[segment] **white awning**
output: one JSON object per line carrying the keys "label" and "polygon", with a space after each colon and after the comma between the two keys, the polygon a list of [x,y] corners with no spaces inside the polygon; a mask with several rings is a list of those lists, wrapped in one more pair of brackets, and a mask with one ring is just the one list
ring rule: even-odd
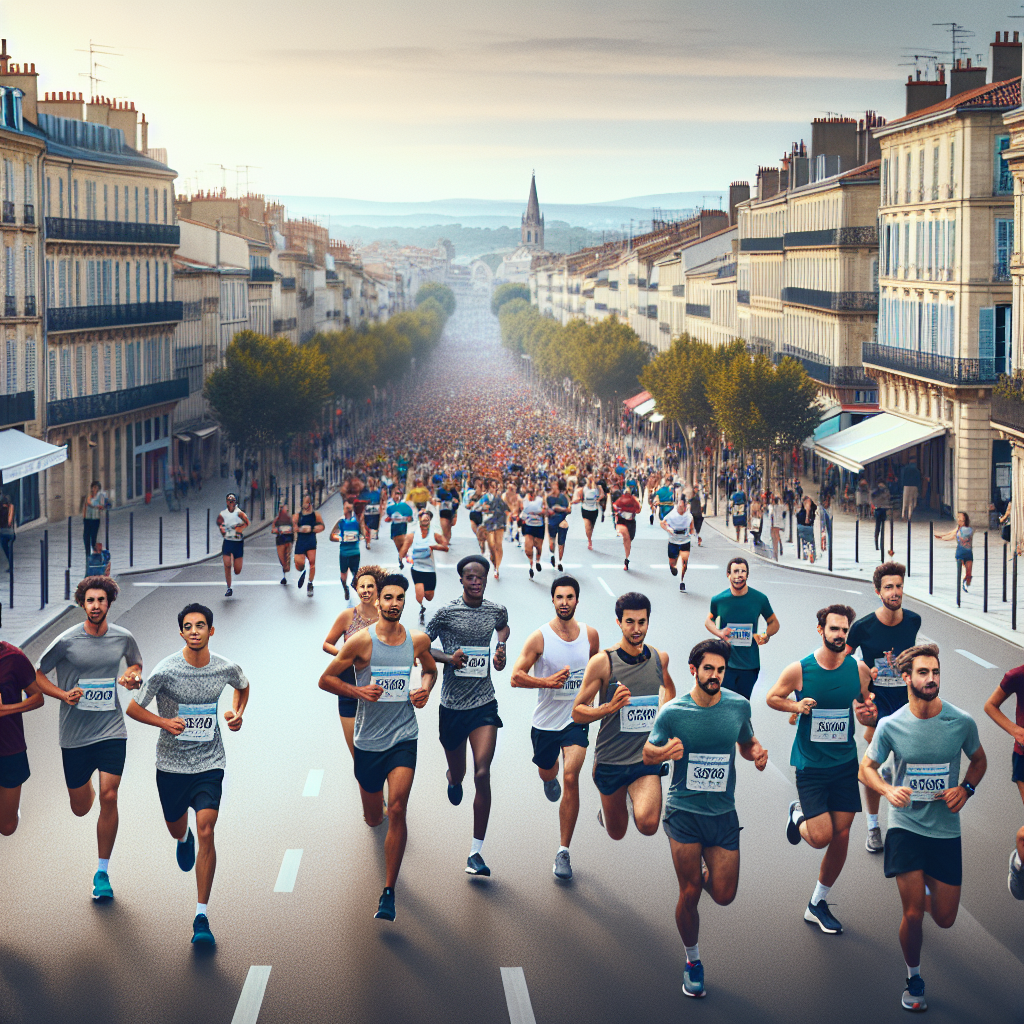
{"label": "white awning", "polygon": [[190,443],[193,439],[191,435],[186,433],[176,433],[174,436],[176,440],[181,441],[185,443]]}
{"label": "white awning", "polygon": [[636,407],[632,410],[634,414],[643,417],[647,415],[653,411],[656,403],[652,397]]}
{"label": "white awning", "polygon": [[653,424],[661,422],[666,418],[660,413],[655,413],[649,417],[649,422]]}
{"label": "white awning", "polygon": [[815,450],[822,457],[857,474],[868,464],[944,434],[947,428],[914,422],[891,413],[881,413],[853,426],[826,437],[815,444]]}
{"label": "white awning", "polygon": [[215,433],[219,428],[216,426],[212,426],[190,432],[199,439],[203,439]]}
{"label": "white awning", "polygon": [[67,460],[67,446],[56,446],[14,429],[0,431],[0,469],[4,482],[8,483],[53,467]]}

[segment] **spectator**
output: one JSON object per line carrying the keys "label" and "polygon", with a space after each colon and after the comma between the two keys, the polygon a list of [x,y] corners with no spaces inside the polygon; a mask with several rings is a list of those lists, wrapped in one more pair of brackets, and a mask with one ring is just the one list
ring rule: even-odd
{"label": "spectator", "polygon": [[915,457],[911,456],[910,461],[903,468],[901,473],[902,495],[902,519],[907,520],[912,519],[922,484],[922,479],[920,471],[917,466]]}
{"label": "spectator", "polygon": [[809,495],[802,498],[802,506],[796,514],[798,551],[802,559],[806,551],[809,561],[813,564],[815,560],[816,548],[814,532],[814,526],[817,513],[817,506]]}
{"label": "spectator", "polygon": [[769,496],[770,524],[773,553],[773,557],[777,562],[782,552],[782,531],[785,515],[784,507],[778,494]]}
{"label": "spectator", "polygon": [[81,509],[83,516],[83,540],[87,558],[92,551],[98,535],[100,519],[100,511],[107,507],[107,497],[101,486],[99,481],[94,480],[90,486],[90,492],[88,496],[82,498]]}
{"label": "spectator", "polygon": [[822,499],[819,510],[819,514],[821,523],[821,548],[823,553],[831,547],[832,541],[833,522],[832,501],[832,494],[828,493]]}
{"label": "spectator", "polygon": [[109,550],[104,549],[101,541],[97,540],[93,546],[92,551],[87,555],[85,577],[96,576],[111,576],[111,556]]}
{"label": "spectator", "polygon": [[10,573],[13,563],[13,546],[16,535],[16,517],[14,505],[9,494],[3,493],[0,497],[0,545],[8,561],[7,573]]}
{"label": "spectator", "polygon": [[[1010,542],[1012,533],[1010,523],[1012,512],[1012,500],[1006,504],[1005,510],[998,520],[1001,527],[1001,539],[1005,542]],[[0,529],[0,537],[2,537],[2,529]],[[0,505],[0,512],[2,512],[2,505]],[[0,522],[2,522],[2,517],[0,517]]]}
{"label": "spectator", "polygon": [[889,509],[891,505],[891,496],[885,481],[880,479],[871,492],[871,499],[874,510],[875,529],[874,534],[874,547],[880,551],[884,551],[884,527]]}
{"label": "spectator", "polygon": [[869,486],[865,477],[861,476],[858,483],[855,495],[855,504],[858,518],[863,519],[867,517],[869,507],[871,502]]}

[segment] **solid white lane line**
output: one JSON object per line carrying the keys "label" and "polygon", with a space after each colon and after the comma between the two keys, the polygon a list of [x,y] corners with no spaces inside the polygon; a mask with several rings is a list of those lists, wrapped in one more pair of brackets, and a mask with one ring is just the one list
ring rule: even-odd
{"label": "solid white lane line", "polygon": [[293,892],[303,851],[302,849],[290,849],[285,851],[278,877],[273,892]]}
{"label": "solid white lane line", "polygon": [[968,651],[961,649],[956,649],[956,653],[986,669],[993,669],[997,666],[979,657]]}
{"label": "solid white lane line", "polygon": [[511,1024],[536,1024],[536,1019],[532,1007],[524,972],[521,967],[502,967],[500,970]]}
{"label": "solid white lane line", "polygon": [[271,971],[271,966],[253,966],[249,968],[232,1020],[231,1024],[256,1024]]}
{"label": "solid white lane line", "polygon": [[788,581],[775,581],[770,585],[775,586],[793,586],[823,589],[821,588],[832,590],[838,592],[845,592],[863,596],[863,591],[844,588],[831,587],[825,582],[818,584]]}
{"label": "solid white lane line", "polygon": [[616,595],[614,593],[607,583],[602,577],[598,576],[597,579],[608,594],[609,595],[614,597]]}
{"label": "solid white lane line", "polygon": [[618,562],[616,563],[600,563],[589,566],[589,568],[596,569],[623,569],[623,562]]}
{"label": "solid white lane line", "polygon": [[[688,571],[697,570],[719,570],[721,566],[717,565],[699,564],[690,561],[688,564]],[[650,564],[651,569],[661,569],[668,570],[668,566],[667,562]]]}
{"label": "solid white lane line", "polygon": [[302,794],[305,797],[315,797],[319,796],[320,790],[325,772],[323,769],[311,769],[308,774]]}

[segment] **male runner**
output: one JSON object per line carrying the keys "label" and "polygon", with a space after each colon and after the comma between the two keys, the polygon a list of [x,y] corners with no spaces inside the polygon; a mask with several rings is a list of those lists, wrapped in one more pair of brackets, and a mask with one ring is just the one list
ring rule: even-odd
{"label": "male runner", "polygon": [[[873,681],[872,687],[879,722],[905,705],[908,699],[906,686],[896,671],[896,660],[903,651],[915,645],[921,624],[921,615],[902,607],[905,566],[897,562],[886,562],[876,568],[873,575],[874,588],[882,602],[881,607],[854,622],[847,639],[847,653],[851,654],[859,649],[863,661],[869,667]],[[866,849],[872,853],[882,853],[883,843],[878,819],[880,794],[864,784],[867,825]],[[868,727],[863,735],[870,745],[875,731],[874,727]],[[883,767],[883,776],[891,783],[891,770]]]}
{"label": "male runner", "polygon": [[[983,708],[991,719],[1014,739],[1011,763],[1011,781],[1016,784],[1020,795],[1024,800],[1024,665],[1008,671]],[[1017,830],[1015,846],[1011,852],[1009,861],[1008,890],[1018,900],[1024,900],[1024,826]],[[1012,694],[1016,695],[1015,721],[1011,721],[1001,709],[1001,704]]]}
{"label": "male runner", "polygon": [[224,539],[222,546],[222,556],[226,585],[225,597],[232,596],[231,575],[233,567],[236,576],[242,571],[244,552],[244,541],[243,530],[249,527],[250,522],[245,512],[237,506],[237,495],[229,492],[226,496],[226,508],[219,513],[216,522]]}
{"label": "male runner", "polygon": [[456,505],[458,493],[453,482],[443,478],[436,491],[436,500],[439,507],[439,521],[443,537],[446,544],[450,544],[452,531],[456,516]]}
{"label": "male runner", "polygon": [[[729,560],[726,571],[730,588],[712,598],[709,613],[705,621],[705,628],[715,636],[728,642],[733,652],[726,670],[723,686],[749,699],[756,684],[760,669],[759,647],[765,644],[779,629],[779,623],[765,594],[748,587],[749,564],[743,556],[734,556]],[[765,622],[765,632],[757,633],[756,628],[761,617]]]}
{"label": "male runner", "polygon": [[[513,687],[537,688],[538,697],[532,720],[533,763],[537,765],[545,795],[553,802],[561,799],[559,811],[561,844],[556,854],[553,871],[556,878],[567,881],[572,878],[569,848],[579,812],[579,773],[584,763],[589,742],[587,725],[577,724],[572,717],[573,705],[589,660],[600,650],[597,630],[574,620],[579,598],[579,582],[571,576],[560,576],[550,586],[556,617],[529,636],[513,669],[511,683]],[[559,750],[563,760],[563,788],[558,783]]]}
{"label": "male runner", "polygon": [[367,485],[360,497],[366,502],[363,514],[363,526],[366,549],[370,550],[371,541],[377,534],[379,530],[381,507],[381,491],[378,481],[372,475],[367,477]]}
{"label": "male runner", "polygon": [[529,577],[534,579],[534,563],[536,563],[536,571],[540,572],[542,568],[540,561],[542,553],[545,530],[545,520],[548,510],[542,498],[537,497],[536,487],[531,483],[526,486],[525,500],[522,505],[524,549],[529,565]]}
{"label": "male runner", "polygon": [[[509,636],[508,615],[504,606],[484,600],[489,564],[481,555],[470,555],[460,560],[457,569],[463,588],[463,595],[435,612],[426,629],[431,640],[441,638],[442,650],[433,648],[430,653],[436,661],[445,665],[440,702],[439,721],[440,740],[447,759],[448,800],[456,806],[462,802],[467,739],[473,755],[475,792],[473,839],[466,869],[467,874],[490,876],[490,870],[481,855],[491,808],[490,767],[496,746],[497,730],[502,726],[490,672],[491,664],[496,671],[504,670],[506,662],[506,642]],[[489,656],[491,634],[496,632],[498,639],[493,659]]]}
{"label": "male runner", "polygon": [[679,590],[685,592],[685,578],[690,554],[693,519],[688,507],[685,497],[681,497],[675,508],[661,516],[660,526],[668,535],[668,559],[670,571],[673,576],[680,574],[676,561],[681,560],[681,570]]}
{"label": "male runner", "polygon": [[564,479],[558,478],[545,499],[548,510],[547,530],[549,539],[550,561],[551,566],[556,568],[556,557],[555,553],[556,541],[558,546],[557,569],[561,573],[568,527],[569,500],[566,494],[566,484]]}
{"label": "male runner", "polygon": [[[615,607],[616,619],[622,635],[617,645],[590,658],[572,713],[573,721],[585,725],[595,721],[601,722],[595,746],[594,780],[603,802],[597,819],[615,841],[624,837],[628,827],[627,793],[632,803],[634,823],[642,835],[655,835],[661,813],[661,764],[647,765],[643,758],[643,748],[659,708],[675,697],[675,686],[668,671],[669,657],[644,643],[649,627],[651,604],[644,594],[630,592],[618,597]],[[594,707],[595,696],[601,701]]]}
{"label": "male runner", "polygon": [[396,485],[393,490],[392,501],[388,504],[386,509],[385,520],[391,524],[390,533],[398,554],[399,571],[403,570],[405,558],[412,543],[413,538],[409,531],[409,524],[412,520],[414,515],[412,506],[402,498],[402,486]]}
{"label": "male runner", "polygon": [[339,563],[340,575],[346,602],[350,597],[350,590],[348,582],[348,576],[350,572],[354,575],[360,565],[360,552],[359,547],[360,525],[355,513],[352,501],[345,499],[343,507],[343,516],[334,526],[329,537],[329,541],[339,543]]}
{"label": "male runner", "polygon": [[649,489],[649,503],[651,510],[651,523],[653,526],[655,510],[659,518],[662,521],[673,509],[676,503],[675,498],[675,488],[671,476],[666,476],[660,487],[655,490]]}
{"label": "male runner", "polygon": [[[62,701],[59,719],[59,741],[72,813],[81,818],[90,812],[96,797],[91,778],[98,771],[100,811],[97,823],[98,867],[93,880],[93,900],[106,902],[114,898],[109,877],[109,864],[118,829],[118,791],[125,764],[127,735],[117,685],[129,690],[139,689],[143,659],[135,638],[127,629],[107,622],[109,610],[120,592],[117,583],[104,575],[83,578],[75,590],[75,602],[87,613],[85,621],[66,630],[47,647],[36,666],[35,681],[40,693]],[[56,686],[46,676],[55,669],[57,674]]]}
{"label": "male runner", "polygon": [[[135,721],[161,729],[156,752],[156,783],[165,823],[176,842],[176,862],[186,873],[195,865],[198,899],[193,925],[192,944],[215,944],[207,913],[217,862],[214,833],[220,807],[226,758],[217,715],[218,698],[227,686],[234,688],[232,706],[223,716],[232,733],[240,730],[250,693],[249,682],[239,665],[209,651],[209,642],[214,633],[212,610],[194,602],[178,613],[179,631],[186,647],[162,660],[149,676],[140,694],[129,703],[126,714]],[[189,824],[189,806],[194,808],[199,851]],[[155,697],[158,714],[145,709]]]}
{"label": "male runner", "polygon": [[43,707],[44,697],[35,679],[35,671],[30,661],[19,648],[5,641],[0,643],[0,835],[11,836],[19,825],[21,787],[30,776],[22,714]]}
{"label": "male runner", "polygon": [[[424,708],[437,677],[436,665],[430,653],[430,640],[423,632],[406,630],[400,623],[408,582],[403,575],[391,574],[381,580],[378,600],[379,620],[351,636],[324,672],[319,683],[321,689],[357,701],[353,751],[354,771],[360,790],[365,819],[372,828],[380,824],[384,818],[383,787],[388,784],[388,829],[385,841],[385,884],[374,918],[395,921],[395,889],[408,837],[406,810],[416,767],[418,726],[413,708]],[[421,669],[420,686],[412,690],[411,672],[417,661]],[[355,668],[356,685],[342,679],[347,669]]]}
{"label": "male runner", "polygon": [[[799,799],[789,804],[786,838],[795,846],[803,839],[814,849],[824,849],[817,883],[804,914],[805,921],[818,925],[826,934],[840,934],[843,927],[829,910],[826,898],[844,866],[853,816],[861,810],[856,742],[851,709],[862,724],[873,724],[876,714],[869,692],[871,677],[867,666],[846,655],[846,639],[856,612],[846,606],[835,603],[817,611],[817,629],[823,645],[797,663],[789,664],[768,694],[767,703],[772,709],[800,715],[791,753]],[[789,696],[799,690],[797,702]]]}
{"label": "male runner", "polygon": [[642,507],[632,491],[626,489],[618,499],[613,502],[612,508],[615,513],[616,531],[621,538],[624,548],[624,570],[628,572],[632,541],[635,537],[636,521],[636,515],[642,513]]}
{"label": "male runner", "polygon": [[[905,1010],[926,1011],[925,984],[920,974],[923,917],[927,911],[939,928],[951,928],[958,913],[962,880],[960,812],[985,774],[987,762],[973,717],[939,698],[940,674],[939,651],[936,645],[917,645],[902,652],[896,663],[909,689],[909,703],[880,722],[861,764],[868,785],[887,798],[892,807],[885,843],[884,872],[887,878],[896,878],[903,908],[899,937],[909,977],[900,1002]],[[894,784],[885,783],[877,770],[892,752],[894,759]],[[971,762],[960,782],[961,751]]]}
{"label": "male runner", "polygon": [[732,903],[738,889],[740,828],[735,807],[735,751],[738,746],[741,755],[763,772],[769,755],[753,735],[750,702],[721,687],[731,648],[722,640],[708,639],[700,642],[689,652],[689,670],[695,681],[692,690],[665,704],[658,713],[643,752],[645,764],[660,764],[668,759],[676,763],[668,792],[663,826],[667,835],[680,889],[675,920],[687,954],[683,975],[683,993],[692,997],[704,997],[704,971],[698,946],[699,924],[698,901],[705,888],[716,903],[723,906]]}
{"label": "male runner", "polygon": [[586,484],[578,488],[572,504],[580,503],[589,550],[593,550],[592,534],[602,502],[601,491],[596,484],[594,476],[591,472],[586,479]]}

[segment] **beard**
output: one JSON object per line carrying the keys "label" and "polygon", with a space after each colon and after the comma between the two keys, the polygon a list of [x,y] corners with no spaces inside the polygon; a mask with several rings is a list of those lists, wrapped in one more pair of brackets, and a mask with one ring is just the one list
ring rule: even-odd
{"label": "beard", "polygon": [[698,676],[697,683],[701,690],[708,695],[712,696],[720,692],[722,684],[720,680],[714,677],[707,680],[701,680]]}
{"label": "beard", "polygon": [[383,608],[381,612],[382,617],[389,621],[397,621],[400,619],[403,608],[391,607],[385,610]]}
{"label": "beard", "polygon": [[846,644],[846,638],[842,638],[837,640],[830,640],[826,637],[823,637],[823,641],[825,646],[834,653],[841,653],[845,650]]}
{"label": "beard", "polygon": [[556,616],[562,621],[569,621],[574,618],[575,608],[565,609],[556,608]]}
{"label": "beard", "polygon": [[912,683],[910,685],[912,691],[916,697],[923,701],[928,702],[938,697],[939,689],[938,684],[925,684],[928,685],[935,685],[935,689],[934,692],[926,692],[920,689]]}

